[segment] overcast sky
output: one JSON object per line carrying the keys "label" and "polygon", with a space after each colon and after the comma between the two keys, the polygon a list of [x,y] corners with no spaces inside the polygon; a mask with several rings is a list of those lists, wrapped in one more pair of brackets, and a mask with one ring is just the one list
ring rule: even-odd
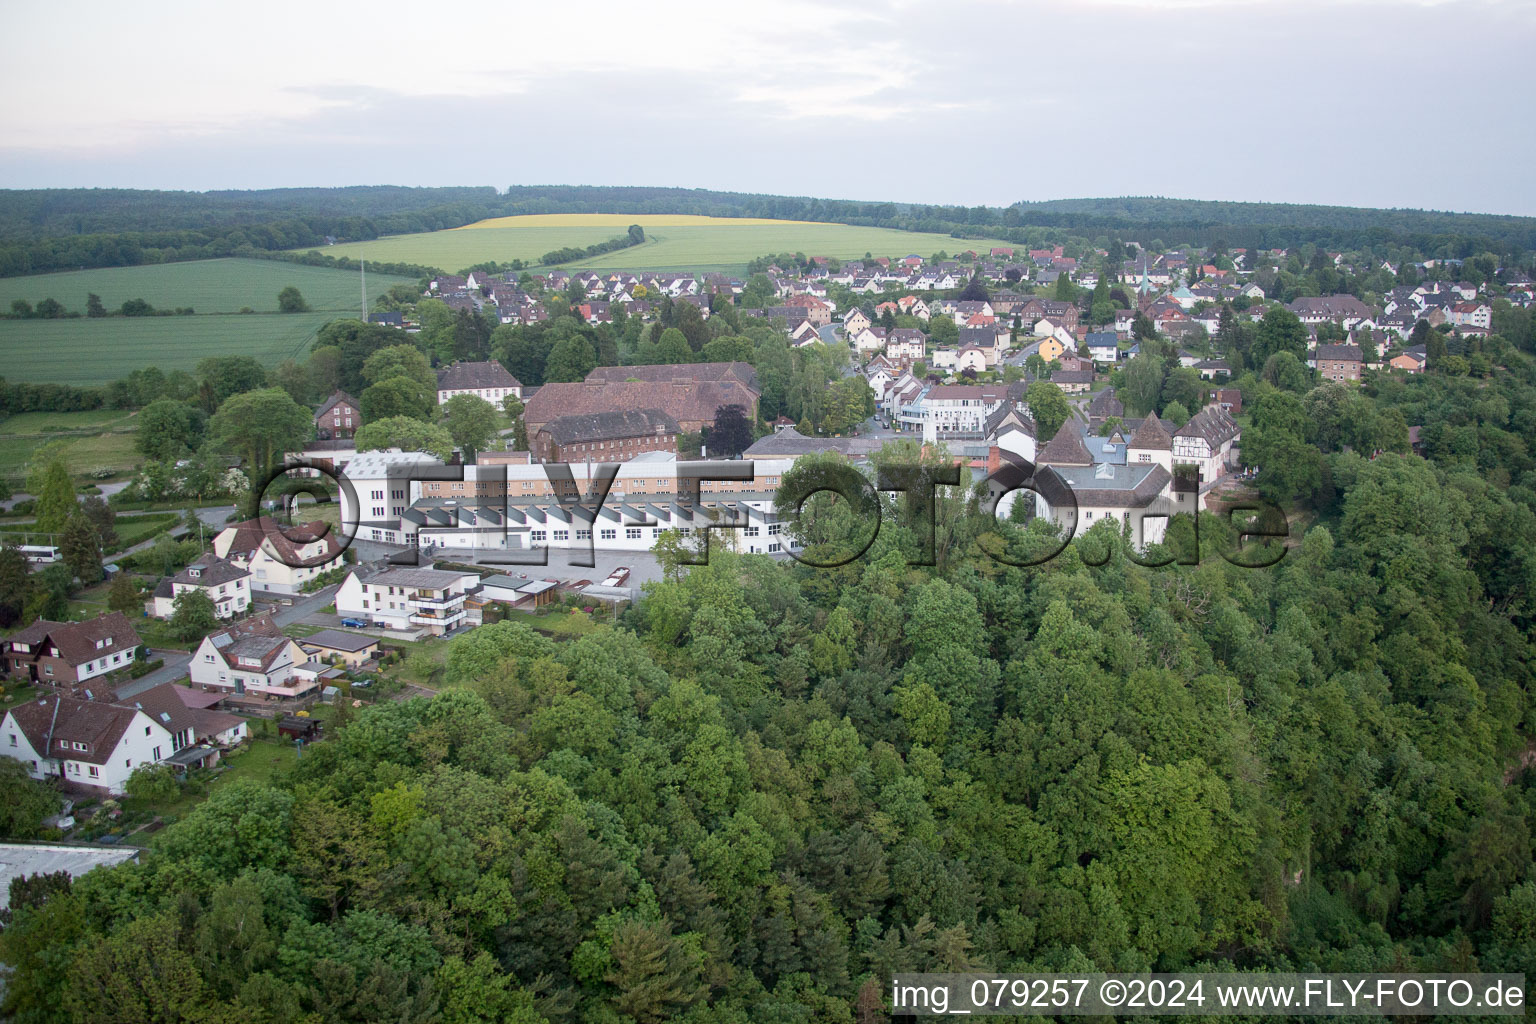
{"label": "overcast sky", "polygon": [[423,5],[419,3],[102,3],[8,3],[0,8],[0,185],[200,189],[367,184],[546,184],[663,185],[845,198],[973,204],[1083,196],[1150,195],[1536,214],[1536,125],[1529,75],[1536,45],[1536,4],[1528,0],[1072,0],[1068,2],[723,2]]}

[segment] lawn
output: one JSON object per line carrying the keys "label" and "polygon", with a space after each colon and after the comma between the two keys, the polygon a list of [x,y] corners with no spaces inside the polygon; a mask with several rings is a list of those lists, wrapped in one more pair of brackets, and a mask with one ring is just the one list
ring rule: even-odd
{"label": "lawn", "polygon": [[[194,369],[202,358],[219,355],[248,355],[267,365],[305,356],[316,333],[328,320],[357,313],[361,300],[359,277],[349,271],[300,266],[279,261],[224,259],[128,268],[117,268],[0,279],[0,308],[7,308],[13,298],[39,299],[52,296],[73,310],[83,309],[86,291],[96,291],[110,308],[127,298],[142,297],[159,308],[193,307],[197,315],[0,321],[0,350],[6,379],[41,383],[102,384],[122,377],[136,368],[154,365],[165,371]],[[277,292],[288,283],[298,286],[313,310],[306,313],[275,313]],[[368,292],[372,296],[408,279],[382,275],[368,275]],[[255,313],[237,312],[248,305]]]}
{"label": "lawn", "polygon": [[[141,266],[74,271],[0,279],[0,307],[8,310],[13,300],[22,298],[34,304],[51,296],[72,312],[84,312],[88,293],[97,293],[109,311],[118,308],[127,299],[142,298],[158,309],[192,307],[198,314],[237,313],[247,307],[259,313],[277,313],[277,293],[287,285],[297,286],[312,309],[319,311],[357,312],[362,298],[358,273],[322,267],[311,267],[279,261],[228,258]],[[368,291],[374,297],[405,278],[369,274]]]}
{"label": "lawn", "polygon": [[925,257],[940,249],[951,252],[1010,244],[991,240],[960,240],[949,236],[825,223],[656,215],[544,215],[496,218],[459,228],[327,247],[326,254],[370,259],[415,262],[455,271],[484,261],[535,260],[554,248],[591,245],[623,233],[628,224],[640,223],[648,238],[642,245],[563,265],[568,268],[614,268],[672,270],[741,270],[754,257],[786,251],[841,258],[862,257],[866,251],[875,255],[900,256],[915,252]]}

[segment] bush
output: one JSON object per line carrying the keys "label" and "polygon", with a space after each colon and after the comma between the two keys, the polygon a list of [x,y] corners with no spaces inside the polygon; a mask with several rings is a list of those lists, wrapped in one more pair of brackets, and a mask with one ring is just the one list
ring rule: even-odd
{"label": "bush", "polygon": [[136,660],[128,670],[129,677],[135,679],[139,678],[163,667],[164,659],[155,659],[151,661],[140,661]]}

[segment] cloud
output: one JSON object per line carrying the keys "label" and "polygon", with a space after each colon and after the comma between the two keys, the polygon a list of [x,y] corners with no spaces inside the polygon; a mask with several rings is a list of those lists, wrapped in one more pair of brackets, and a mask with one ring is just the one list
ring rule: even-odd
{"label": "cloud", "polygon": [[103,8],[60,32],[46,8],[24,9],[0,47],[0,86],[28,100],[0,110],[0,184],[205,188],[368,183],[436,184],[540,182],[651,184],[973,205],[1069,195],[1146,194],[1536,212],[1523,172],[1536,150],[1515,106],[1480,101],[1438,84],[1434,73],[1476,59],[1479,97],[1523,96],[1525,58],[1536,38],[1531,7],[1508,3],[1351,0],[1336,4],[1183,0],[1098,0],[1072,5],[962,1],[944,6],[866,3],[723,5],[688,0],[654,17],[614,3],[483,9],[427,20],[419,7],[388,3],[357,11],[283,2],[260,11]]}

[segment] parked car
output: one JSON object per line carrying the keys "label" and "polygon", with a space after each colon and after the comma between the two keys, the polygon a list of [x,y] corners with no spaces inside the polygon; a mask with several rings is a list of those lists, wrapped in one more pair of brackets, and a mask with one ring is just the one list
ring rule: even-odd
{"label": "parked car", "polygon": [[349,628],[366,628],[368,625],[367,621],[362,619],[349,617],[341,619],[340,625]]}

